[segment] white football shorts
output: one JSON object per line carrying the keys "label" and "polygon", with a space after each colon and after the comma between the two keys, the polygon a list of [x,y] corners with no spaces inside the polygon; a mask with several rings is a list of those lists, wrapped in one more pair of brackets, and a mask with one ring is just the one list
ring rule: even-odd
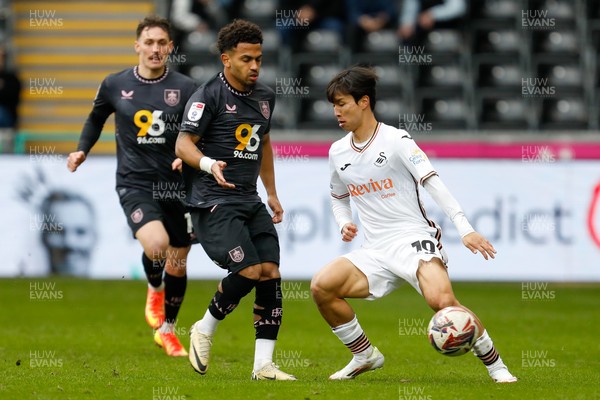
{"label": "white football shorts", "polygon": [[421,235],[413,235],[398,239],[378,245],[377,248],[361,248],[341,256],[352,262],[358,269],[364,273],[368,280],[370,296],[365,299],[374,300],[385,296],[400,286],[403,280],[412,285],[418,293],[422,295],[417,278],[417,271],[420,260],[428,261],[437,256],[446,266],[448,259],[445,250],[438,250],[438,241],[433,237],[425,233]]}

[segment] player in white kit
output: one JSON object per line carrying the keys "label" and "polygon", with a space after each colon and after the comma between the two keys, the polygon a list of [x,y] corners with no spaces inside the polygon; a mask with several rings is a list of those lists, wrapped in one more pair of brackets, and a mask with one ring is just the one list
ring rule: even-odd
{"label": "player in white kit", "polygon": [[[328,99],[334,106],[334,112],[340,127],[349,133],[332,145],[329,152],[332,210],[344,241],[349,242],[357,236],[357,226],[353,223],[350,202],[352,198],[364,231],[364,243],[360,248],[334,260],[318,272],[312,279],[311,292],[319,310],[334,332],[353,354],[353,358],[347,366],[330,376],[332,380],[351,379],[360,374],[383,366],[384,356],[369,341],[346,298],[362,298],[373,300],[387,295],[405,281],[412,285],[434,311],[450,306],[461,306],[453,292],[446,268],[447,257],[441,243],[441,229],[432,221],[428,219],[419,197],[418,185],[422,185],[455,225],[465,246],[474,253],[480,252],[485,259],[494,258],[495,250],[491,243],[471,227],[460,206],[438,176],[424,152],[417,145],[408,133],[377,121],[373,112],[375,105],[376,74],[370,68],[354,67],[341,72],[332,79],[327,88]],[[477,318],[481,334],[472,350],[485,365],[492,379],[497,382],[514,382],[518,379],[510,373],[497,352],[489,335]]]}

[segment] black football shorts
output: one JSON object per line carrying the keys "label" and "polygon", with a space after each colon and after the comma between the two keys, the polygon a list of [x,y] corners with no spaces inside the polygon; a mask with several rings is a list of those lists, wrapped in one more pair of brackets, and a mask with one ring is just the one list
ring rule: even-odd
{"label": "black football shorts", "polygon": [[237,272],[249,266],[266,262],[272,262],[279,265],[280,250],[277,232],[270,216],[263,202],[248,203],[220,204],[207,208],[191,208],[190,212],[195,234],[206,253],[217,265],[233,273]]}
{"label": "black football shorts", "polygon": [[188,230],[188,223],[185,215],[187,211],[184,205],[179,201],[160,201],[153,198],[153,194],[133,189],[120,189],[119,195],[120,202],[130,228],[134,237],[137,231],[148,222],[157,220],[162,222],[169,236],[170,244],[173,247],[186,247],[191,244],[190,233]]}

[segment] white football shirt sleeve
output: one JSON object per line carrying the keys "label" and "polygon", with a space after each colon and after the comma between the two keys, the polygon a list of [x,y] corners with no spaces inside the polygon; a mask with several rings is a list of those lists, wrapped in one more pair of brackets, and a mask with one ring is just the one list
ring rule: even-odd
{"label": "white football shirt sleeve", "polygon": [[396,153],[399,156],[402,163],[408,170],[418,183],[422,185],[425,179],[437,174],[427,156],[418,146],[406,131],[400,130],[398,138],[396,141]]}
{"label": "white football shirt sleeve", "polygon": [[475,231],[467,219],[461,207],[458,202],[450,192],[439,176],[432,176],[424,181],[423,185],[432,198],[450,219],[454,224],[460,234],[461,238]]}
{"label": "white football shirt sleeve", "polygon": [[331,200],[331,207],[336,222],[340,230],[340,232],[345,224],[352,222],[352,215],[350,203],[350,196],[346,186],[344,185],[339,176],[334,162],[330,153],[329,158],[330,178]]}

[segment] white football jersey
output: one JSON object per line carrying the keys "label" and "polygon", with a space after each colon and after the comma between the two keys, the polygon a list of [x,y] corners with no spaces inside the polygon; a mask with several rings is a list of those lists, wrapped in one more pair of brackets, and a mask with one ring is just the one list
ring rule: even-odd
{"label": "white football jersey", "polygon": [[419,196],[418,186],[427,178],[436,174],[428,158],[407,132],[379,122],[376,130],[369,141],[358,146],[354,143],[351,132],[341,139],[333,143],[329,151],[330,183],[332,196],[339,199],[349,196],[357,209],[365,237],[364,248],[381,247],[398,237],[403,237],[426,232],[441,242],[441,228],[428,218]]}

